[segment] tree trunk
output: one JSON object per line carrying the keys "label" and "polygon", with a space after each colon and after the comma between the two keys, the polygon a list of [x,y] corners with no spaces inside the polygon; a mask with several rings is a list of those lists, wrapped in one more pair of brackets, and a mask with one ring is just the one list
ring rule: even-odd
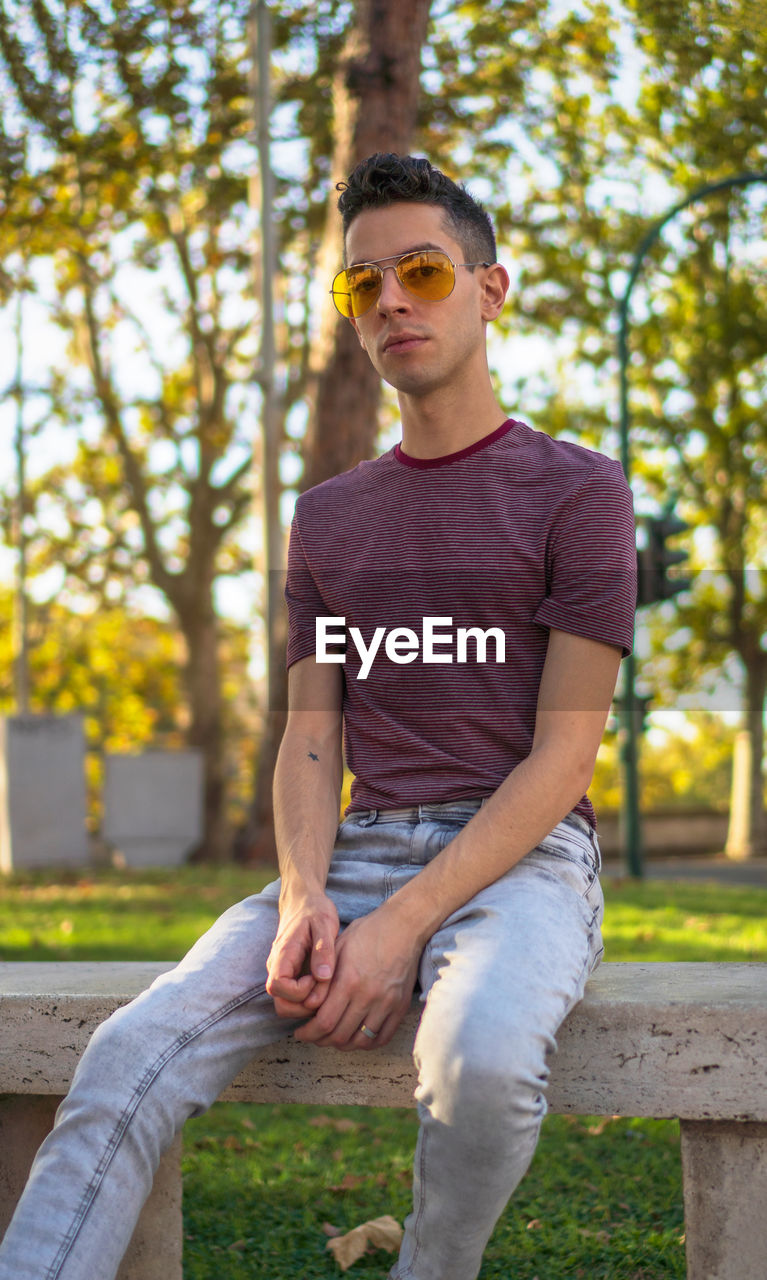
{"label": "tree trunk", "polygon": [[[343,180],[358,161],[378,151],[405,153],[409,150],[417,119],[421,49],[426,37],[430,0],[357,0],[355,15],[334,87],[335,131],[331,172],[335,181]],[[310,359],[309,425],[304,445],[304,490],[374,454],[381,381],[358,342],[351,325],[336,314],[328,291],[323,291],[324,307]],[[238,856],[247,860],[276,859],[273,834],[272,775],[285,724],[286,696],[283,691],[264,715],[253,806],[248,824],[238,842]],[[328,287],[342,260],[341,220],[336,207],[337,193],[331,189],[318,265],[320,280]]]}
{"label": "tree trunk", "polygon": [[[331,170],[334,181],[344,180],[356,163],[377,152],[408,152],[417,122],[421,50],[426,37],[430,0],[412,0],[406,6],[394,0],[357,0],[355,24],[351,30],[334,85],[336,122]],[[377,431],[377,415],[381,386],[379,377],[362,348],[350,323],[338,315],[327,291],[319,331],[311,353],[310,365],[313,375],[311,391],[312,409],[304,451],[304,489],[315,485],[373,455]],[[342,263],[342,232],[336,192],[333,186],[329,194],[323,239],[318,258],[318,271],[327,288]]]}
{"label": "tree trunk", "polygon": [[734,749],[730,812],[726,852],[727,856],[739,861],[767,854],[767,817],[765,813],[763,764],[764,744],[764,710],[767,691],[767,655],[763,660],[753,653],[746,665],[746,685],[744,726],[737,735]]}
{"label": "tree trunk", "polygon": [[221,682],[219,663],[218,623],[211,599],[205,606],[180,619],[187,649],[185,676],[191,721],[187,736],[188,745],[202,750],[204,766],[203,829],[201,842],[191,856],[194,861],[224,862],[231,854],[231,835],[225,814],[225,770],[223,751]]}

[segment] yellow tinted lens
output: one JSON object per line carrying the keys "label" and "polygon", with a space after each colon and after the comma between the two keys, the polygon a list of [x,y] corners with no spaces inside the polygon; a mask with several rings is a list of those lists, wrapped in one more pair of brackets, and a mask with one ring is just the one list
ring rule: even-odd
{"label": "yellow tinted lens", "polygon": [[345,273],[349,289],[351,313],[355,318],[365,313],[376,301],[380,294],[382,279],[382,271],[378,266],[362,264],[356,267],[349,268]]}
{"label": "yellow tinted lens", "polygon": [[365,313],[375,302],[380,294],[382,274],[379,268],[375,266],[362,265],[339,272],[334,279],[331,291],[336,309],[347,318],[355,318]]}
{"label": "yellow tinted lens", "polygon": [[331,288],[331,293],[334,304],[341,315],[348,318],[351,314],[351,307],[349,291],[346,279],[346,272],[342,271],[334,277]]}
{"label": "yellow tinted lens", "polygon": [[351,289],[349,281],[347,277],[348,273],[344,270],[337,274],[333,281],[331,291],[334,304],[342,316],[350,318],[355,314],[353,309]]}
{"label": "yellow tinted lens", "polygon": [[397,274],[404,287],[413,295],[425,300],[442,300],[451,293],[455,282],[455,273],[451,260],[443,253],[436,251],[424,251],[408,255],[397,263]]}

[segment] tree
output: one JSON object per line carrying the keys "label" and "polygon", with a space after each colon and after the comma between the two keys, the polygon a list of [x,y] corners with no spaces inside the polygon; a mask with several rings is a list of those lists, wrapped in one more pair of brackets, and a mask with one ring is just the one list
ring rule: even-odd
{"label": "tree", "polygon": [[[462,57],[446,48],[440,63],[444,108],[429,120],[434,143],[449,154],[466,125],[467,104],[472,104],[473,160],[491,185],[500,228],[513,250],[517,272],[507,317],[515,331],[548,336],[571,370],[591,370],[591,377],[552,379],[536,390],[541,425],[598,447],[607,443],[618,395],[614,390],[616,309],[635,250],[655,218],[702,184],[740,172],[767,170],[767,128],[762,107],[767,91],[767,37],[748,4],[643,5],[633,1],[617,8],[596,3],[552,23],[546,6],[461,6],[474,19]],[[634,297],[630,376],[633,418],[634,477],[640,505],[677,493],[680,514],[699,528],[699,563],[720,574],[699,574],[691,604],[667,611],[666,648],[684,638],[687,644],[676,654],[677,688],[695,689],[700,676],[717,672],[733,653],[742,667],[744,720],[752,736],[752,824],[756,847],[765,847],[762,768],[767,663],[764,565],[767,532],[762,514],[767,442],[765,410],[765,275],[751,249],[765,238],[764,198],[753,189],[748,195],[731,193],[691,207],[653,246]],[[509,98],[522,81],[526,90],[512,126],[509,121]],[[637,94],[621,82],[629,47]],[[537,389],[518,379],[519,399]]]}
{"label": "tree", "polygon": [[[342,52],[334,71],[332,98],[334,109],[331,174],[342,180],[358,160],[378,151],[408,151],[415,128],[418,106],[420,57],[428,20],[429,0],[415,0],[406,7],[393,0],[357,0]],[[326,289],[318,327],[308,349],[308,379],[303,391],[308,405],[308,430],[304,441],[302,489],[314,485],[372,455],[378,431],[379,378],[357,340],[352,327],[338,316]],[[278,706],[268,708],[260,746],[253,811],[243,842],[250,857],[274,857],[272,797],[272,776],[285,721],[286,695],[284,691]],[[330,281],[338,268],[341,229],[332,182],[317,257],[319,280]]]}
{"label": "tree", "polygon": [[235,540],[250,510],[252,375],[254,306],[249,275],[252,230],[247,217],[247,155],[240,144],[250,125],[245,79],[244,4],[236,0],[201,11],[190,5],[148,8],[136,0],[116,0],[113,8],[4,1],[0,9],[0,48],[7,94],[0,133],[4,211],[0,248],[50,260],[55,270],[54,320],[69,336],[70,368],[51,372],[51,413],[80,436],[75,466],[52,473],[38,483],[39,561],[58,559],[67,578],[81,578],[92,592],[115,596],[133,576],[152,584],[168,604],[184,638],[183,671],[190,714],[186,740],[205,755],[205,857],[220,858],[229,850],[224,795],[219,625],[213,596],[217,575],[249,567]]}

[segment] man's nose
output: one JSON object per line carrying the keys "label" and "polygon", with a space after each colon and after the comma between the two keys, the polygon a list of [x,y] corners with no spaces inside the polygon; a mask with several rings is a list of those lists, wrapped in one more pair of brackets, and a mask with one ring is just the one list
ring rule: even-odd
{"label": "man's nose", "polygon": [[408,308],[411,296],[405,289],[398,276],[394,265],[390,265],[382,269],[383,273],[381,291],[376,305],[379,313],[384,314]]}

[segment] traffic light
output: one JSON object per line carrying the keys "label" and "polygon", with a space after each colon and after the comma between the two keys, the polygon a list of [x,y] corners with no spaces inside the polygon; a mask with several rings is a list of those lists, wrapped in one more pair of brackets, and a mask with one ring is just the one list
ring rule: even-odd
{"label": "traffic light", "polygon": [[658,517],[646,517],[643,522],[646,533],[646,544],[637,547],[637,560],[638,580],[637,603],[639,607],[668,599],[690,587],[692,579],[682,576],[668,577],[668,569],[686,561],[690,552],[686,549],[673,550],[666,545],[667,539],[672,538],[688,529],[688,524],[668,512]]}

